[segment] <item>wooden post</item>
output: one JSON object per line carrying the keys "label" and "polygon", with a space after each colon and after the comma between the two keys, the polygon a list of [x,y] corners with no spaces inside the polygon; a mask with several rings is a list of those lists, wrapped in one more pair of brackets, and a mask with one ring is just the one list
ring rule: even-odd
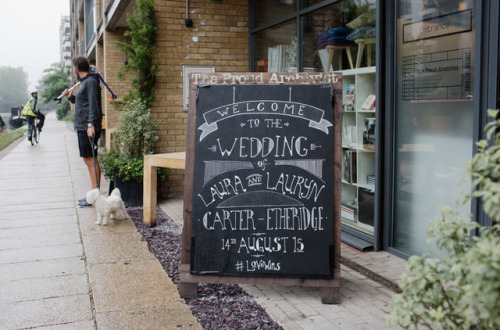
{"label": "wooden post", "polygon": [[146,226],[151,227],[156,226],[156,219],[157,215],[156,211],[157,199],[157,167],[150,164],[150,157],[144,155],[144,176],[143,191],[143,221]]}

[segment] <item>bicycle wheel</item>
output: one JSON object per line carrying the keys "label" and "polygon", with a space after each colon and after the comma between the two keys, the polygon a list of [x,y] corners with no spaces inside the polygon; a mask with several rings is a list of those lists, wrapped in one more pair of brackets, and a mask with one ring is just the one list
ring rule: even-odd
{"label": "bicycle wheel", "polygon": [[[32,128],[31,133],[31,137],[30,142],[32,146],[34,145],[35,141],[34,142],[35,138],[35,130],[36,129]],[[29,135],[29,132],[28,133]]]}
{"label": "bicycle wheel", "polygon": [[37,144],[40,140],[40,130],[38,126],[39,125],[36,125],[34,131],[34,138]]}

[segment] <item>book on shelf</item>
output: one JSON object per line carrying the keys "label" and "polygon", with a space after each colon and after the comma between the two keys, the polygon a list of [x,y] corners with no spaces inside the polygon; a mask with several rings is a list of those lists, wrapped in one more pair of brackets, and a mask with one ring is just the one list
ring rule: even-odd
{"label": "book on shelf", "polygon": [[355,220],[355,216],[357,215],[357,210],[356,203],[353,201],[347,201],[341,203],[341,217],[342,217],[349,220]]}
{"label": "book on shelf", "polygon": [[347,132],[349,141],[348,146],[351,148],[356,148],[357,146],[357,137],[356,139],[357,133],[357,127],[355,126],[348,126],[348,128]]}
{"label": "book on shelf", "polygon": [[355,84],[346,84],[346,88],[345,101],[344,111],[354,111],[355,109],[355,105],[356,89]]}
{"label": "book on shelf", "polygon": [[357,144],[356,141],[357,127],[355,126],[350,125],[348,126],[343,120],[342,129],[342,145],[345,147],[352,148],[356,148]]}
{"label": "book on shelf", "polygon": [[356,162],[356,155],[357,155],[356,151],[351,150],[347,150],[344,152],[343,161],[343,177],[346,182],[351,183],[357,183]]}
{"label": "book on shelf", "polygon": [[361,106],[360,109],[363,110],[373,110],[375,109],[376,99],[376,95],[374,94],[370,94]]}
{"label": "book on shelf", "polygon": [[366,176],[367,180],[367,184],[370,185],[375,185],[375,175],[368,175]]}
{"label": "book on shelf", "polygon": [[363,137],[363,144],[366,145],[371,145],[375,144],[376,134],[376,119],[371,117],[372,118],[365,118],[364,124]]}

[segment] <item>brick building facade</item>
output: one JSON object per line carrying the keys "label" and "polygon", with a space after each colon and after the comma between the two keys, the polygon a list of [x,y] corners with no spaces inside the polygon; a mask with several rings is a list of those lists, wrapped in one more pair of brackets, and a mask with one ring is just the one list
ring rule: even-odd
{"label": "brick building facade", "polygon": [[[183,70],[185,66],[196,67],[213,67],[216,72],[247,72],[249,67],[248,3],[236,0],[214,1],[199,0],[193,1],[174,0],[172,1],[154,0],[158,28],[155,60],[160,62],[156,86],[156,98],[151,111],[151,118],[159,125],[158,133],[160,138],[155,147],[155,153],[184,151],[187,137],[187,113],[184,109],[183,88]],[[90,62],[98,67],[104,79],[118,97],[125,95],[131,87],[128,79],[119,79],[115,73],[125,64],[126,56],[113,41],[127,41],[124,35],[128,27],[126,16],[136,8],[136,0],[71,0],[72,56],[82,55],[88,58]],[[103,88],[103,103],[105,135],[103,139],[104,146],[109,149],[113,131],[117,128],[120,115],[110,101],[110,93]],[[161,187],[162,197],[182,197],[184,175],[183,171],[171,171],[168,182]],[[186,26],[187,17],[193,22],[191,27]]]}

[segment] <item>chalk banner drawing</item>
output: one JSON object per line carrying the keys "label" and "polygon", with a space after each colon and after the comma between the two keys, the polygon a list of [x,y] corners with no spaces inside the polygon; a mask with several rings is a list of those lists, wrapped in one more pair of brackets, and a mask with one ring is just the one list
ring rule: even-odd
{"label": "chalk banner drawing", "polygon": [[333,278],[334,255],[333,178],[333,84],[318,85],[198,85],[196,105],[196,128],[194,160],[192,232],[191,245],[191,274],[201,274],[319,278]]}

